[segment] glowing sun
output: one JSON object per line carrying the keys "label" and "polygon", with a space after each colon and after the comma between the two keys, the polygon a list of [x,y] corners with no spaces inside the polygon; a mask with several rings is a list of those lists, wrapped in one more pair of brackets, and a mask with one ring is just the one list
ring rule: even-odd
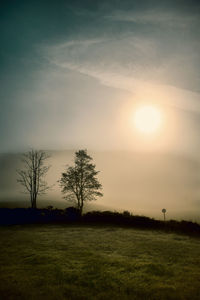
{"label": "glowing sun", "polygon": [[157,132],[160,129],[162,120],[161,111],[157,108],[153,106],[148,105],[144,105],[136,109],[134,116],[134,124],[137,130],[143,133],[150,134]]}

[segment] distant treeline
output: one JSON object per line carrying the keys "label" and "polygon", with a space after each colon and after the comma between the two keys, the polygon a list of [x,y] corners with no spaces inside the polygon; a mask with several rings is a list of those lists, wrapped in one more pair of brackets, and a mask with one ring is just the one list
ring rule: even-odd
{"label": "distant treeline", "polygon": [[155,220],[155,219],[143,216],[136,216],[125,210],[123,213],[118,212],[106,211],[96,211],[88,212],[82,215],[81,216],[80,210],[73,207],[69,207],[63,210],[61,209],[54,209],[51,207],[43,209],[21,208],[10,209],[8,208],[0,208],[0,225],[34,224],[48,224],[52,223],[75,224],[80,224],[107,225],[124,226],[134,228],[148,229],[152,229],[161,230],[169,232],[175,232],[190,235],[200,236],[200,226],[198,223],[187,221],[177,221],[173,220],[165,221]]}

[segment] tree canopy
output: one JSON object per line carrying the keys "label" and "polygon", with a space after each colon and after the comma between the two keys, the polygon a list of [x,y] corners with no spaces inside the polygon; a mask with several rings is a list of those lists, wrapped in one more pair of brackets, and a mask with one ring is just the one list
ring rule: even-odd
{"label": "tree canopy", "polygon": [[74,166],[68,166],[66,172],[62,173],[61,179],[59,180],[62,191],[65,195],[66,200],[71,200],[76,202],[77,207],[82,214],[83,207],[85,202],[88,201],[96,200],[96,198],[104,195],[99,191],[102,190],[102,185],[98,182],[97,174],[100,172],[95,169],[96,166],[92,163],[92,158],[87,154],[87,150],[78,150],[75,154]]}

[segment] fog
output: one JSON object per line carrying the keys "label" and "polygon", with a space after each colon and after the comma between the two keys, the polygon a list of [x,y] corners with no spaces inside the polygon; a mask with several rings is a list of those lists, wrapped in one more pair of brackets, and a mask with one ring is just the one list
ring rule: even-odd
{"label": "fog", "polygon": [[[128,210],[135,214],[144,215],[156,218],[163,218],[161,211],[163,207],[167,209],[167,219],[185,219],[200,222],[200,217],[199,213],[200,209],[200,161],[185,155],[167,153],[151,152],[111,151],[87,151],[93,158],[97,168],[100,172],[98,177],[103,186],[103,192],[104,196],[96,201],[88,203],[85,207],[85,211],[98,209],[103,210]],[[16,169],[21,168],[20,154],[0,154],[0,207],[27,207],[31,205],[28,196],[23,193],[22,187],[17,184],[17,176]],[[46,178],[49,184],[54,186],[46,195],[38,197],[38,207],[44,207],[51,205],[60,208],[64,208],[72,204],[63,199],[59,185],[57,181],[67,166],[73,163],[74,154],[74,150],[66,151],[49,151],[51,157],[48,161],[51,167]]]}

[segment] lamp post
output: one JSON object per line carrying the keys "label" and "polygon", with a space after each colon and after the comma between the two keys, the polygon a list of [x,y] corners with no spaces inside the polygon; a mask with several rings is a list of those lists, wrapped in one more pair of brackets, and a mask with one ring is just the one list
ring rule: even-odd
{"label": "lamp post", "polygon": [[162,212],[164,215],[164,222],[166,220],[165,213],[166,213],[166,209],[164,208],[163,207]]}

